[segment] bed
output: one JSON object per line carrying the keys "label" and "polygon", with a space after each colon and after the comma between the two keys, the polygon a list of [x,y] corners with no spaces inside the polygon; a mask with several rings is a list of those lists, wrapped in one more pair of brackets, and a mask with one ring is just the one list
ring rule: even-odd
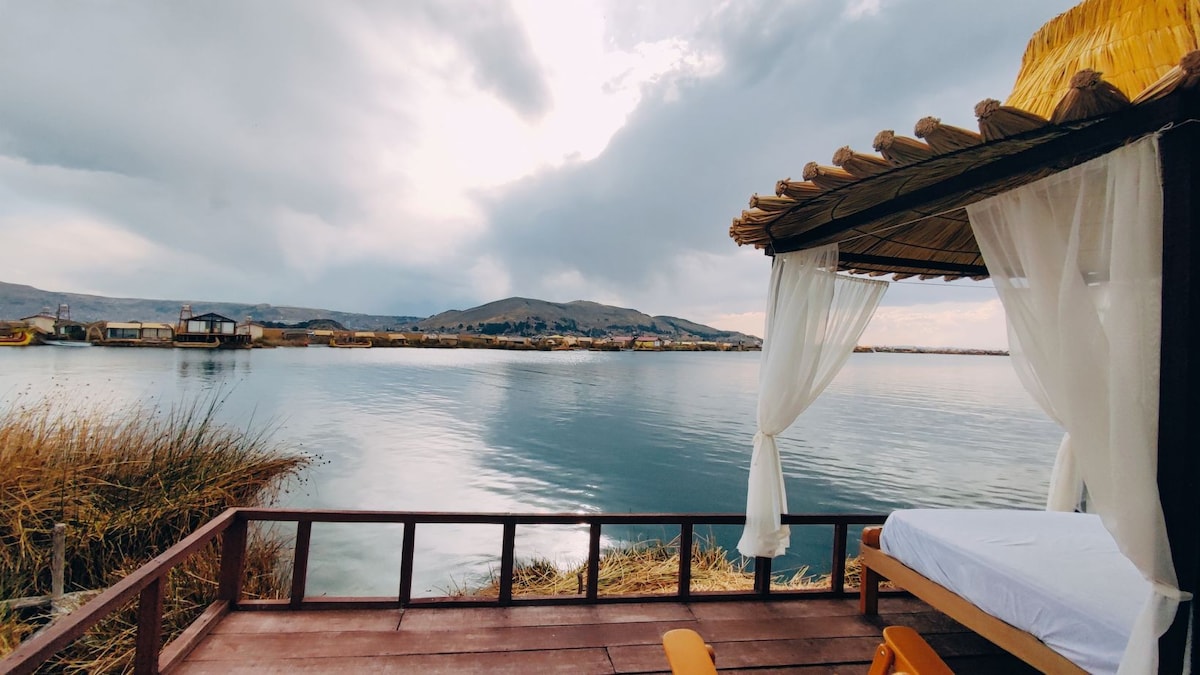
{"label": "bed", "polygon": [[861,587],[861,608],[864,614],[876,613],[879,580],[885,578],[1046,673],[1115,673],[1134,622],[1151,590],[1148,583],[1121,552],[1096,515],[1040,511],[920,509],[893,512],[881,530],[872,528],[863,532],[863,581]]}

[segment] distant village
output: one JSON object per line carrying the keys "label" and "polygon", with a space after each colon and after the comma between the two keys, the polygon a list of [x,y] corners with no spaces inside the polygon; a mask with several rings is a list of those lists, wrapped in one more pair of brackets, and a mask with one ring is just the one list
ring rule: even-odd
{"label": "distant village", "polygon": [[190,305],[182,305],[178,322],[99,321],[86,323],[71,320],[68,305],[60,305],[56,313],[47,309],[38,314],[11,321],[0,321],[0,347],[41,345],[75,347],[93,346],[196,349],[240,349],[320,345],[336,348],[471,348],[554,351],[571,350],[624,351],[756,351],[761,349],[761,341],[725,342],[681,339],[675,340],[656,335],[592,336],[552,334],[530,336],[468,332],[366,331],[307,326],[279,327],[248,320],[240,321],[214,313],[195,314]]}

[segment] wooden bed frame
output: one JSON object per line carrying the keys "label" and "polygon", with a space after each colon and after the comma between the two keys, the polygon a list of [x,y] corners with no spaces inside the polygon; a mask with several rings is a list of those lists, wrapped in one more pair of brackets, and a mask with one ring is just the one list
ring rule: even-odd
{"label": "wooden bed frame", "polygon": [[872,527],[863,530],[861,551],[863,570],[860,586],[860,612],[865,615],[877,615],[879,583],[885,578],[1042,672],[1054,675],[1087,675],[1085,671],[1047,646],[1036,637],[984,612],[968,601],[882,552],[878,546],[882,528]]}

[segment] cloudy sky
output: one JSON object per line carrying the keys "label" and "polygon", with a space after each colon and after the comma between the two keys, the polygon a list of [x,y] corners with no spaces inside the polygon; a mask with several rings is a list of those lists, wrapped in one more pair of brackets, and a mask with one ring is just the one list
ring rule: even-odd
{"label": "cloudy sky", "polygon": [[[972,129],[974,103],[1008,96],[1029,36],[1073,0],[872,0],[583,2],[575,0],[390,2],[232,0],[224,2],[0,2],[0,280],[51,290],[133,297],[251,302],[421,316],[516,295],[556,301],[594,300],[761,335],[769,258],[731,243],[727,229],[753,192],[772,194],[776,179],[797,176],[810,159],[826,163],[842,144],[866,151],[881,128],[906,133],[925,114]],[[989,283],[894,282],[863,343],[1005,347],[1002,312]]]}

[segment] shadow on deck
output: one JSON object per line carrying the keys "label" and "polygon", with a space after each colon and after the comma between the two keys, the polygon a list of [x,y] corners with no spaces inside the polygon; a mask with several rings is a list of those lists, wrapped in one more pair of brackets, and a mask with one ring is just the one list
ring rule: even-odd
{"label": "shadow on deck", "polygon": [[1019,661],[914,598],[882,598],[878,617],[860,617],[855,600],[823,599],[777,602],[752,600],[715,603],[639,603],[606,605],[271,611],[234,611],[225,616],[172,673],[193,675],[212,673],[372,673],[395,672],[440,673],[655,673],[669,670],[660,642],[664,631],[683,627],[695,629],[715,647],[720,672],[865,673],[885,625],[907,625],[919,631],[957,673],[1034,673]]}

